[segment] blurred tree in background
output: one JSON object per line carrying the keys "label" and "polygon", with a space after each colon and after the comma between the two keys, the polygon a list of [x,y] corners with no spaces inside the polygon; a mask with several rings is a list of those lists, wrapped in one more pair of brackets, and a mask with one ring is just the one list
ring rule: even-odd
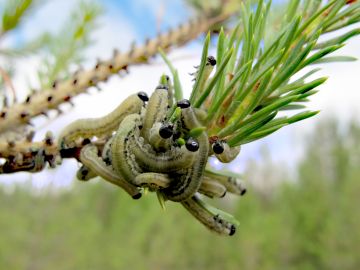
{"label": "blurred tree in background", "polygon": [[[269,195],[250,187],[250,195],[239,200],[235,197],[221,206],[233,210],[241,222],[236,238],[224,238],[214,235],[192,220],[179,205],[170,203],[166,212],[159,211],[159,206],[155,195],[146,196],[142,203],[136,204],[113,186],[100,182],[90,185],[74,183],[71,189],[55,193],[51,191],[36,195],[29,192],[27,186],[1,187],[0,196],[0,269],[7,269],[231,269],[355,269],[359,269],[360,265],[360,212],[357,208],[360,204],[360,169],[359,165],[360,151],[360,125],[355,121],[344,131],[334,119],[320,124],[309,137],[304,157],[296,167],[296,177],[284,179]],[[261,173],[268,174],[277,173],[268,167]],[[257,169],[264,168],[263,164],[258,164]],[[251,179],[251,174],[245,177]]]}

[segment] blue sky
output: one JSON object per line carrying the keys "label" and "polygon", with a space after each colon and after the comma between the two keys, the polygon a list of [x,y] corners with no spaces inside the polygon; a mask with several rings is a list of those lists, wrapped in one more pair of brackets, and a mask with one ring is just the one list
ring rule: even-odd
{"label": "blue sky", "polygon": [[[156,34],[156,32],[153,26],[156,24],[156,16],[159,10],[163,8],[166,10],[163,14],[163,22],[161,30],[168,29],[169,26],[174,26],[187,20],[192,14],[191,8],[186,5],[184,0],[140,0],[136,1],[128,0],[104,0],[100,2],[106,7],[108,14],[115,14],[118,16],[122,16],[132,24],[136,30],[137,38],[142,39],[147,36],[152,36]],[[273,3],[275,4],[284,2],[284,0],[274,0]]]}
{"label": "blue sky", "polygon": [[117,14],[117,16],[122,16],[132,24],[136,30],[137,38],[142,39],[146,36],[154,36],[156,33],[156,29],[152,26],[156,25],[156,14],[162,9],[167,9],[163,14],[163,19],[162,30],[166,29],[170,26],[174,26],[181,22],[186,20],[189,16],[189,9],[184,4],[183,0],[176,0],[168,1],[156,0],[152,1],[146,0],[135,1],[123,0],[115,1],[117,0],[107,0],[101,2],[106,6],[108,14]]}

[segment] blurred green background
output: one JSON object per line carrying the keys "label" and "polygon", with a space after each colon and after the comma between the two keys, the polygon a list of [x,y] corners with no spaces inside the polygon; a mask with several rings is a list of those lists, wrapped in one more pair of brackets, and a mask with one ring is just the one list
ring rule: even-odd
{"label": "blurred green background", "polygon": [[[280,269],[360,269],[360,130],[360,126],[354,122],[345,127],[332,119],[319,124],[308,137],[304,157],[296,166],[295,172],[289,173],[286,168],[275,166],[266,158],[249,166],[244,176],[249,186],[248,194],[240,199],[227,195],[227,199],[218,202],[219,206],[234,214],[241,221],[237,233],[232,237],[220,237],[210,232],[187,213],[179,204],[167,203],[167,211],[162,211],[154,195],[150,194],[138,202],[131,199],[122,191],[104,182],[85,183],[74,182],[72,189],[54,191],[51,187],[47,192],[29,192],[30,186],[0,186],[0,269]],[[253,172],[264,176],[262,189],[251,185]],[[275,175],[285,180],[272,185],[267,185],[267,180]]]}

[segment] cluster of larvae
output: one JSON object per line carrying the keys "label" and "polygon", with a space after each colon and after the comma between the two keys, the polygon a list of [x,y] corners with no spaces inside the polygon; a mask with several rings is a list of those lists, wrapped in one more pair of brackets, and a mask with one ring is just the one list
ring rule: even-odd
{"label": "cluster of larvae", "polygon": [[83,164],[77,173],[77,179],[85,181],[98,176],[120,187],[134,199],[140,199],[145,189],[157,193],[161,204],[168,200],[181,203],[191,214],[209,229],[222,235],[233,235],[236,230],[236,224],[231,216],[205,203],[201,198],[201,194],[211,198],[219,198],[224,197],[227,191],[235,194],[242,195],[246,192],[244,185],[239,179],[223,175],[205,168],[210,155],[216,155],[219,160],[227,162],[235,157],[234,152],[238,153],[239,149],[230,149],[225,141],[216,140],[210,142],[206,130],[201,121],[203,112],[192,107],[188,100],[175,101],[169,77],[164,74],[150,98],[143,92],[131,95],[126,99],[111,113],[101,118],[77,120],[66,127],[61,134],[58,140],[58,145],[62,151],[73,148],[77,145],[84,144],[77,158]]}

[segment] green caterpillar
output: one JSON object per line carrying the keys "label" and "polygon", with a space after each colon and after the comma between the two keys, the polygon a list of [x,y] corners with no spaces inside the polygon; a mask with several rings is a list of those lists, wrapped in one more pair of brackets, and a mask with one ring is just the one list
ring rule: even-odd
{"label": "green caterpillar", "polygon": [[206,176],[203,176],[201,182],[201,184],[198,191],[208,197],[213,198],[221,198],[225,196],[227,191],[226,187],[222,184]]}
{"label": "green caterpillar", "polygon": [[114,171],[112,167],[105,164],[103,160],[98,155],[98,150],[96,146],[90,144],[83,147],[80,154],[80,161],[95,174],[100,176],[107,181],[116,185],[122,188],[134,199],[138,199],[142,196],[138,188],[127,181],[116,173]]}
{"label": "green caterpillar", "polygon": [[216,141],[216,142],[212,144],[212,149],[214,153],[218,160],[224,163],[229,163],[232,161],[239,155],[240,151],[240,146],[232,147],[229,146],[226,141]]}
{"label": "green caterpillar", "polygon": [[135,113],[140,113],[141,109],[143,106],[144,102],[147,98],[146,94],[142,92],[130,96],[126,99],[113,111],[109,114],[103,117],[99,118],[81,119],[74,122],[69,125],[64,129],[59,137],[58,141],[58,145],[62,148],[69,148],[74,147],[77,139],[81,138],[85,139],[87,138],[89,139],[94,136],[100,137],[106,135],[111,135],[118,127],[121,122],[127,115]]}
{"label": "green caterpillar", "polygon": [[143,145],[142,140],[137,139],[136,135],[129,139],[132,146],[131,150],[135,157],[135,159],[139,166],[145,171],[157,172],[162,173],[167,173],[174,172],[190,167],[194,163],[197,156],[197,152],[192,152],[187,150],[186,146],[176,147],[171,147],[168,151],[164,152],[157,153],[151,149],[150,145]]}
{"label": "green caterpillar", "polygon": [[132,152],[132,148],[131,137],[135,136],[135,130],[141,126],[141,119],[140,115],[136,114],[132,114],[125,117],[121,123],[118,130],[114,136],[111,146],[111,154],[112,164],[116,172],[125,179],[125,180],[134,185],[140,185],[136,181],[136,176],[143,172],[142,170],[136,162],[134,154]]}
{"label": "green caterpillar", "polygon": [[171,137],[173,134],[172,126],[170,125],[166,125],[160,122],[156,122],[152,127],[149,132],[149,136],[148,140],[150,144],[154,149],[154,150],[159,152],[163,152],[167,150],[171,147],[172,142]]}
{"label": "green caterpillar", "polygon": [[205,170],[204,175],[204,176],[209,178],[222,184],[226,188],[228,192],[241,196],[245,194],[247,190],[245,185],[244,182],[236,178],[235,177],[222,175],[209,170]]}
{"label": "green caterpillar", "polygon": [[[188,199],[194,195],[200,187],[201,183],[201,178],[203,174],[207,161],[209,148],[208,138],[206,132],[203,131],[197,138],[199,147],[197,154],[198,155],[191,167],[180,172],[175,173],[170,175],[174,180],[172,185],[168,188],[164,190],[164,195],[168,200],[177,201],[182,201]],[[186,108],[182,108],[182,122],[183,127],[189,130],[201,126],[197,119],[191,107]]]}
{"label": "green caterpillar", "polygon": [[159,85],[149,99],[143,121],[143,124],[140,135],[144,138],[146,142],[148,142],[149,134],[151,129],[155,123],[163,121],[168,109],[168,87],[164,85]]}
{"label": "green caterpillar", "polygon": [[135,182],[140,186],[147,187],[152,191],[156,191],[160,189],[166,188],[170,185],[170,181],[169,177],[165,174],[156,173],[150,172],[146,173],[143,173],[136,176]]}
{"label": "green caterpillar", "polygon": [[180,203],[197,219],[210,230],[215,232],[221,235],[228,235],[230,236],[235,234],[236,230],[236,225],[230,220],[225,217],[226,213],[221,212],[221,214],[215,212],[219,212],[221,211],[207,205],[204,201],[202,201],[196,194],[190,198]]}

